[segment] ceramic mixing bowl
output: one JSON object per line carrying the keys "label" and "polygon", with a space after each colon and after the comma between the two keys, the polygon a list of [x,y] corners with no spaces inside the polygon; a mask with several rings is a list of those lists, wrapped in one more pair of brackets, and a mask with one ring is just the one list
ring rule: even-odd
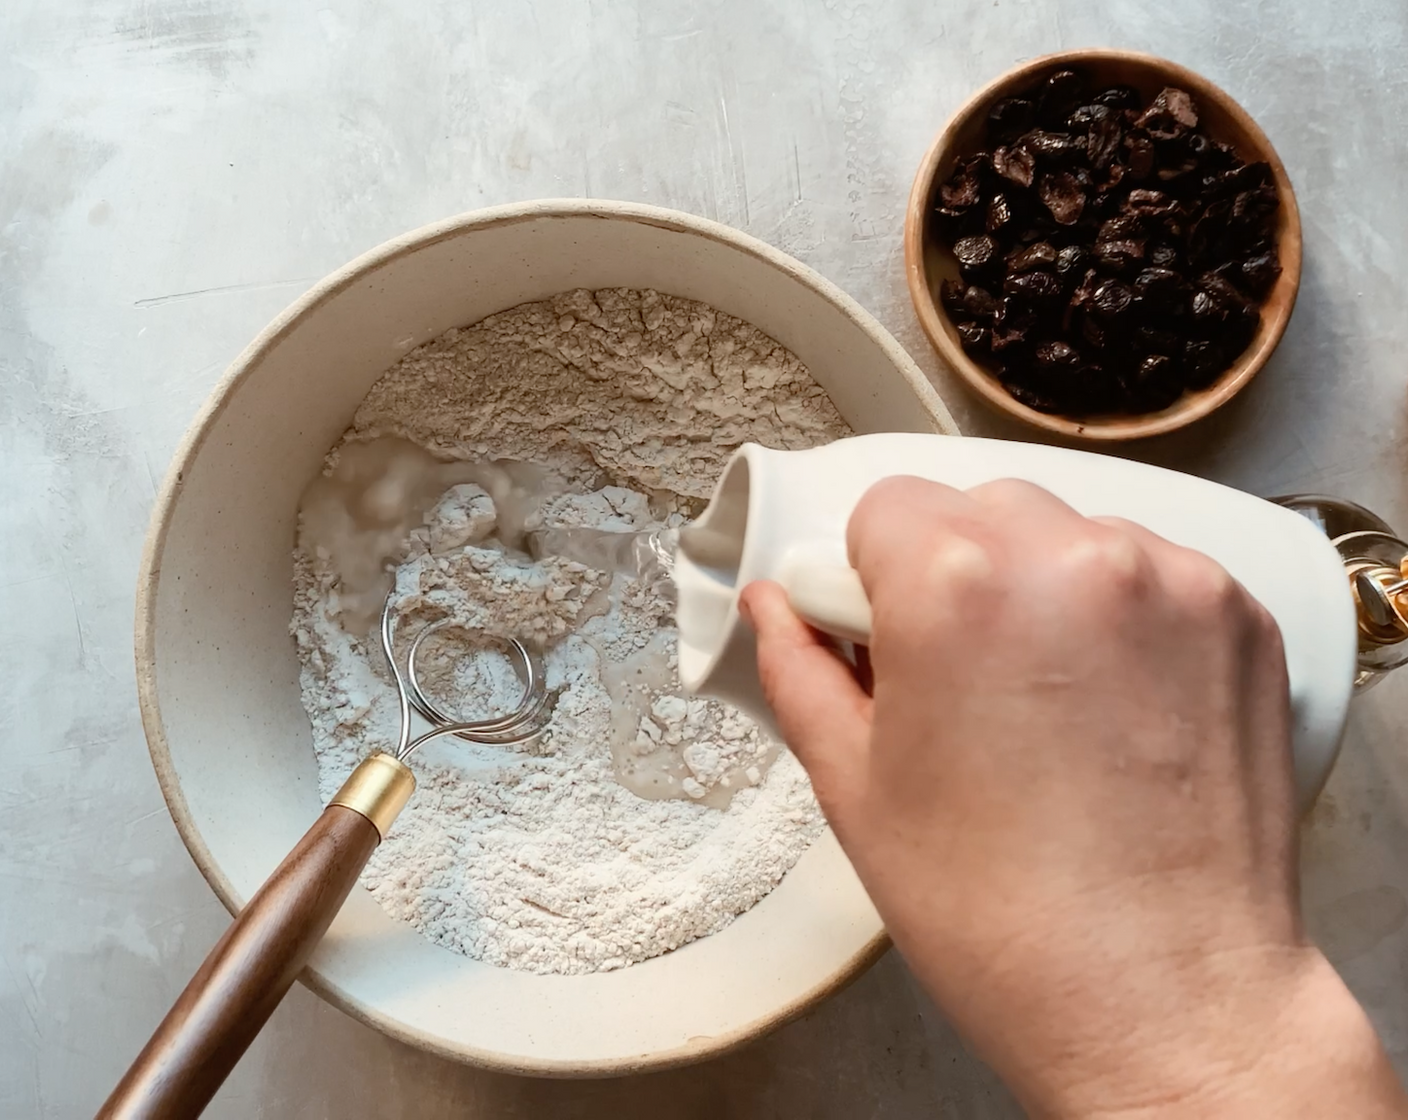
{"label": "ceramic mixing bowl", "polygon": [[[746,235],[709,221],[646,206],[594,201],[546,201],[478,211],[409,233],[373,250],[322,281],[274,321],[235,361],[189,432],[165,480],[149,534],[139,586],[136,643],[141,709],[154,765],[170,811],[191,854],[226,907],[237,912],[322,809],[309,724],[300,702],[297,658],[288,632],[296,510],[299,496],[378,375],[411,349],[453,327],[572,288],[648,287],[703,302],[755,324],[802,359],[854,429],[953,433],[949,412],[915,365],[879,324],[844,293],[798,262]],[[886,946],[881,922],[830,832],[822,836],[769,896],[722,931],[667,955],[617,971],[568,978],[494,968],[441,948],[383,912],[367,892],[356,889],[315,955],[304,980],[330,1002],[393,1037],[443,1056],[508,1071],[567,1077],[621,1073],[694,1061],[748,1041],[799,1014],[859,974]]]}

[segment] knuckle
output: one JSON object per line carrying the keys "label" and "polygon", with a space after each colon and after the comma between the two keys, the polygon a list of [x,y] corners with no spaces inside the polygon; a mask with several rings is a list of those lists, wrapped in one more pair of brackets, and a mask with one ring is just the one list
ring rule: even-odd
{"label": "knuckle", "polygon": [[1020,505],[1036,501],[1044,501],[1049,499],[1049,494],[1036,484],[1023,479],[1005,478],[984,483],[972,489],[971,494],[991,503],[1006,506]]}
{"label": "knuckle", "polygon": [[857,510],[889,507],[896,504],[909,505],[917,495],[935,486],[935,484],[913,476],[898,475],[883,478],[871,485],[863,495],[857,506]]}
{"label": "knuckle", "polygon": [[1148,562],[1143,549],[1131,536],[1113,529],[1084,533],[1068,546],[1064,559],[1064,566],[1071,577],[1106,593],[1124,594],[1134,590],[1142,583],[1147,572]]}
{"label": "knuckle", "polygon": [[1284,639],[1279,624],[1269,610],[1259,602],[1247,595],[1252,609],[1252,634],[1261,649],[1278,654],[1284,662]]}
{"label": "knuckle", "polygon": [[853,558],[869,544],[881,546],[904,528],[912,519],[912,513],[927,484],[921,480],[901,475],[882,479],[870,486],[860,498],[850,516],[846,532],[847,546]]}
{"label": "knuckle", "polygon": [[967,537],[950,535],[934,541],[928,552],[923,573],[923,579],[928,588],[936,590],[956,590],[967,589],[990,580],[996,575],[996,566],[988,550],[979,542]]}
{"label": "knuckle", "polygon": [[1177,582],[1179,595],[1187,607],[1203,615],[1228,616],[1236,611],[1247,615],[1253,604],[1248,595],[1224,567],[1203,554],[1190,552],[1186,554],[1181,564]]}
{"label": "knuckle", "polygon": [[981,542],[950,534],[918,542],[894,563],[872,593],[872,656],[883,657],[880,651],[902,649],[911,655],[922,656],[945,643],[955,633],[995,608],[994,592],[999,592],[1007,579],[1003,564]]}

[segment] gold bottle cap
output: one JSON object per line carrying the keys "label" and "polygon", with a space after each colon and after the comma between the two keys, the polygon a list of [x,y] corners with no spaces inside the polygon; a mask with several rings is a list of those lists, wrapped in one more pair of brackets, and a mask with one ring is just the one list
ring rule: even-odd
{"label": "gold bottle cap", "polygon": [[1408,639],[1408,583],[1403,570],[1408,564],[1407,560],[1397,568],[1367,560],[1347,565],[1347,573],[1350,577],[1357,611],[1361,643],[1378,646],[1393,645]]}

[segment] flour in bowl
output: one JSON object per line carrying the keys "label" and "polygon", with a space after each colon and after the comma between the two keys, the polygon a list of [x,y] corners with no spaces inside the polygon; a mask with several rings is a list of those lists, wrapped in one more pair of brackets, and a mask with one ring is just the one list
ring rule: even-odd
{"label": "flour in bowl", "polygon": [[[441,739],[416,754],[417,792],[370,862],[363,881],[385,909],[442,945],[494,965],[558,974],[622,968],[721,929],[774,888],[823,827],[807,778],[794,759],[726,705],[683,695],[676,676],[671,605],[658,585],[550,556],[534,561],[523,550],[524,528],[583,527],[621,532],[674,528],[699,511],[730,452],[745,440],[789,448],[822,444],[849,431],[797,359],[753,327],[698,303],[643,290],[575,291],[498,314],[414,350],[376,383],[328,466],[416,444],[442,482],[455,483],[390,554],[397,618],[407,628],[449,618],[477,641],[428,649],[427,686],[467,718],[507,711],[518,703],[523,686],[496,640],[517,637],[542,649],[555,706],[545,735],[525,747],[492,747]],[[368,632],[367,589],[348,586],[323,525],[305,525],[295,563],[295,634],[325,800],[366,753],[395,743],[398,709],[379,648]],[[406,528],[389,514],[382,536]]]}

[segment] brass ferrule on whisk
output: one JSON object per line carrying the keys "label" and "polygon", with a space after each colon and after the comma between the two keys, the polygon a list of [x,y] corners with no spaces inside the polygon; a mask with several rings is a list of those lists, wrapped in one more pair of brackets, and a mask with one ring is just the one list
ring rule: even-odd
{"label": "brass ferrule on whisk", "polygon": [[383,840],[394,821],[409,800],[415,787],[415,778],[409,767],[391,755],[383,752],[375,752],[361,762],[347,779],[330,804],[352,809],[368,819],[376,828]]}

